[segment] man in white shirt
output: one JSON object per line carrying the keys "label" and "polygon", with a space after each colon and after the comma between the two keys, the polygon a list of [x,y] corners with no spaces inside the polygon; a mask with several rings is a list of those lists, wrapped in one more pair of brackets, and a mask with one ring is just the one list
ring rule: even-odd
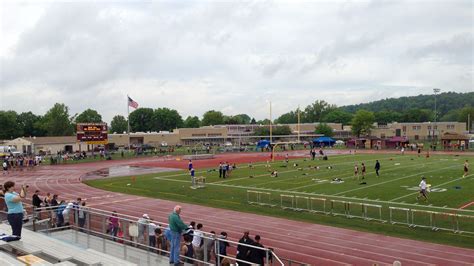
{"label": "man in white shirt", "polygon": [[159,227],[154,223],[153,222],[152,223],[150,218],[150,222],[148,225],[148,229],[149,245],[151,247],[156,248],[156,242],[155,229]]}
{"label": "man in white shirt", "polygon": [[427,195],[426,188],[427,190],[426,178],[424,177],[422,177],[422,179],[419,185],[420,189],[419,195],[417,196],[417,200],[421,199],[420,198],[420,197],[424,197],[426,202],[428,200]]}
{"label": "man in white shirt", "polygon": [[[203,246],[203,237],[202,229],[203,225],[200,223],[199,223],[194,231],[194,234],[192,242],[193,247],[194,251],[195,259],[203,261],[202,260],[204,259]],[[202,265],[202,263],[198,263],[198,265]]]}

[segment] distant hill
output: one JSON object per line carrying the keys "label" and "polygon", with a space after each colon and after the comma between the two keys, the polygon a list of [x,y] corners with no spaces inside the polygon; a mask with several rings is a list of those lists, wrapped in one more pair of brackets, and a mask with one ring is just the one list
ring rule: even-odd
{"label": "distant hill", "polygon": [[[340,109],[354,114],[358,109],[364,109],[375,112],[384,111],[384,110],[391,111],[402,112],[411,109],[425,109],[434,110],[435,94],[431,95],[422,95],[405,97],[395,98],[389,98],[368,103],[344,106],[340,107]],[[453,109],[459,109],[468,106],[474,106],[474,92],[464,93],[447,92],[437,95],[437,107],[440,118]]]}

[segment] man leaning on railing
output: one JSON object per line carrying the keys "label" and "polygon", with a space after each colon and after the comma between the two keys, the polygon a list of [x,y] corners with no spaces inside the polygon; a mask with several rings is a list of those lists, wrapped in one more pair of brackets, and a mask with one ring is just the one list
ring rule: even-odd
{"label": "man leaning on railing", "polygon": [[174,212],[169,215],[168,220],[169,225],[170,229],[170,240],[171,244],[170,249],[170,264],[179,265],[180,263],[179,257],[180,253],[180,249],[181,233],[187,229],[188,227],[181,219],[179,215],[181,211],[181,206],[178,205],[174,207]]}

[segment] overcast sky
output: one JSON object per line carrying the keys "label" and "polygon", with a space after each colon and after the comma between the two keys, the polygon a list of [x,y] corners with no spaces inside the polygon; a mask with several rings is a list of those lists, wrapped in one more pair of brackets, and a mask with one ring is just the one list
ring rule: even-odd
{"label": "overcast sky", "polygon": [[1,1],[0,66],[0,110],[32,111],[41,115],[57,101],[69,106],[72,114],[91,108],[98,110],[108,123],[115,114],[127,115],[126,94],[130,95],[142,107],[167,107],[177,109],[184,118],[189,115],[201,115],[209,109],[215,109],[229,115],[245,113],[258,119],[268,118],[268,100],[273,102],[274,118],[299,106],[303,107],[318,99],[337,105],[355,104],[384,98],[431,93],[434,87],[447,91],[465,92],[473,91],[473,1],[467,0],[350,2],[346,1],[181,1]]}

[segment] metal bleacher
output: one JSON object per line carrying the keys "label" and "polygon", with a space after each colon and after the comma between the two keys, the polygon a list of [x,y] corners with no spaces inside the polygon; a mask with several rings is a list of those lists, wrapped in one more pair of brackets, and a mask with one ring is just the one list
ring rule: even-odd
{"label": "metal bleacher", "polygon": [[[83,248],[77,245],[56,239],[52,237],[23,228],[22,235],[22,239],[17,241],[7,242],[1,241],[0,246],[0,265],[26,265],[17,258],[23,255],[32,255],[42,260],[40,263],[34,263],[30,265],[100,265],[109,266],[122,265],[126,266],[131,265],[138,265],[94,250]],[[9,234],[11,230],[10,226],[6,224],[0,224],[0,232]]]}

